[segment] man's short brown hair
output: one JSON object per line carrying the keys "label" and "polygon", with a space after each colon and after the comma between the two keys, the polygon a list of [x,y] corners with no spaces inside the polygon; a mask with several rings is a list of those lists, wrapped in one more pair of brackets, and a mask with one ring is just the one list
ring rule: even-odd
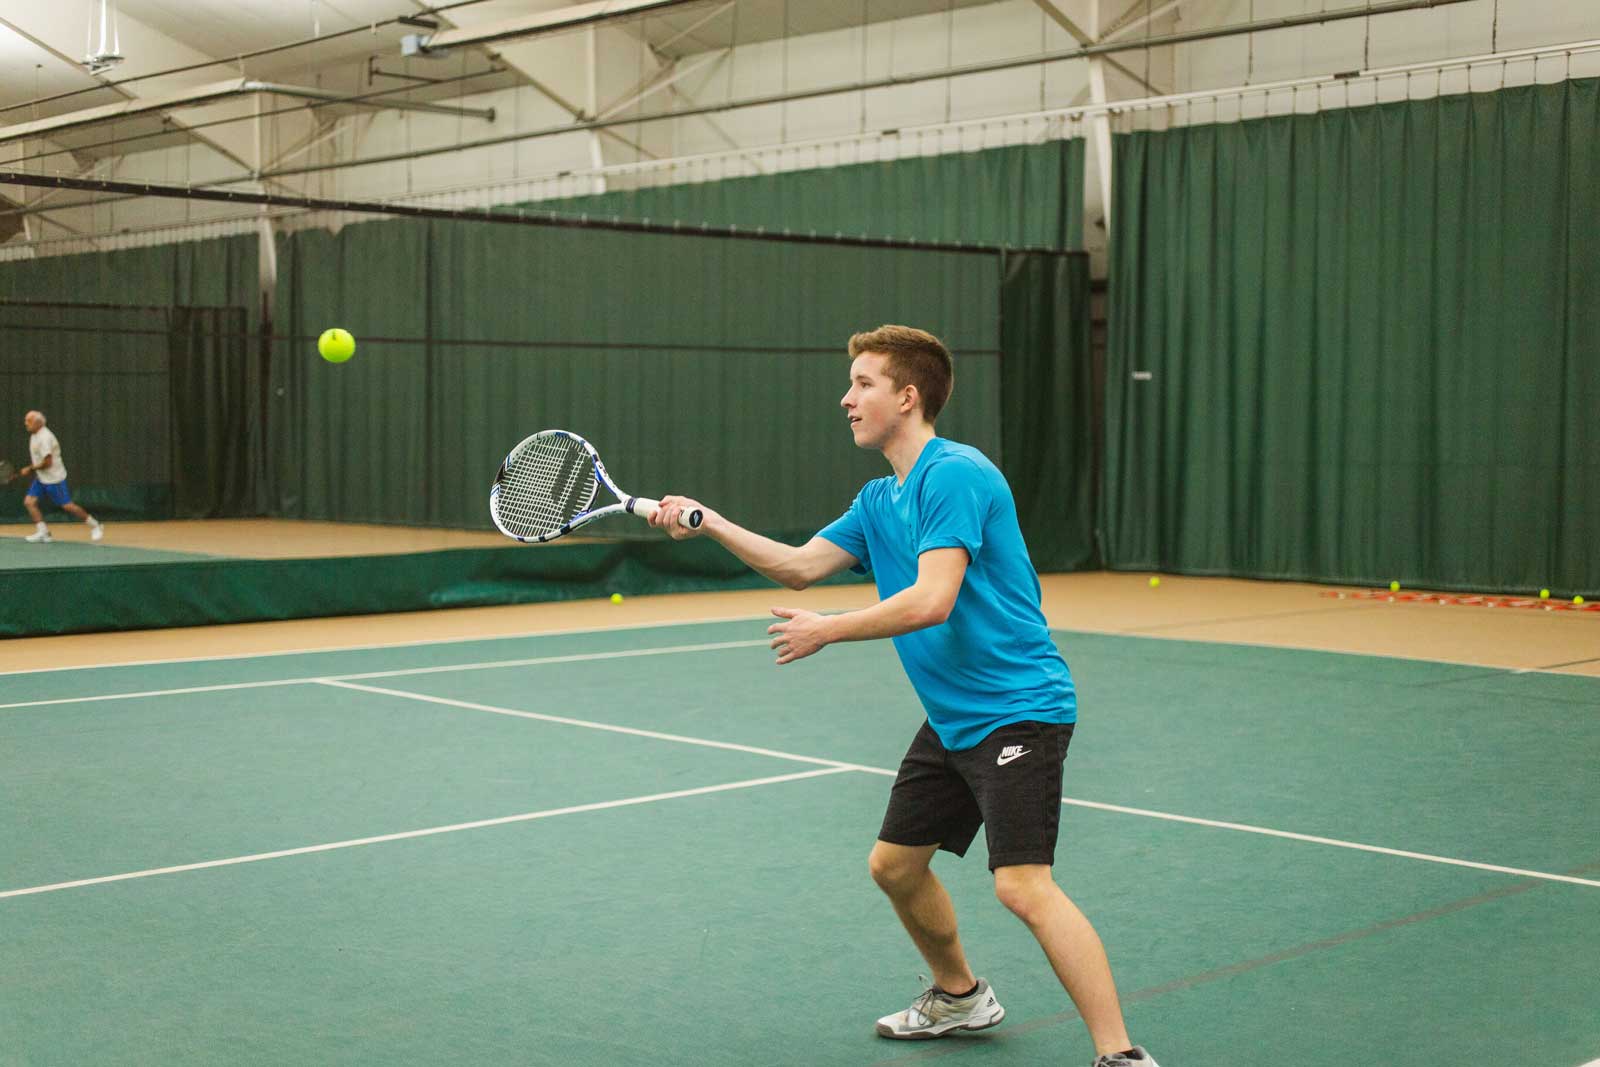
{"label": "man's short brown hair", "polygon": [[934,335],[918,329],[899,325],[884,325],[873,331],[853,334],[847,348],[852,358],[867,352],[887,356],[885,370],[897,390],[915,384],[922,403],[924,419],[931,425],[946,404],[953,388],[953,360],[948,350]]}

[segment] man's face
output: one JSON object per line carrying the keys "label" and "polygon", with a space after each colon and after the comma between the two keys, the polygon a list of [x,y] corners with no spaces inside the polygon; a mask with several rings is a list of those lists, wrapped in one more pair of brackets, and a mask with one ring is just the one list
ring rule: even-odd
{"label": "man's face", "polygon": [[42,421],[35,412],[30,412],[25,415],[25,427],[30,434],[36,432],[42,425]]}
{"label": "man's face", "polygon": [[877,353],[865,352],[855,358],[851,368],[851,386],[840,402],[847,415],[855,444],[861,448],[881,449],[893,434],[899,422],[901,393],[886,372],[887,356]]}

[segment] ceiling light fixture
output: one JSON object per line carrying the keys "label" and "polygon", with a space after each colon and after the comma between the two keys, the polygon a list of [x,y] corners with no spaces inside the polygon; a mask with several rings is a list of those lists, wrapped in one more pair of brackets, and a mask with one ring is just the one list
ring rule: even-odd
{"label": "ceiling light fixture", "polygon": [[95,20],[93,7],[91,7],[91,17],[86,30],[86,53],[83,63],[89,74],[98,75],[121,63],[124,58],[120,51],[120,43],[117,25],[115,0],[98,0],[99,42],[94,41]]}

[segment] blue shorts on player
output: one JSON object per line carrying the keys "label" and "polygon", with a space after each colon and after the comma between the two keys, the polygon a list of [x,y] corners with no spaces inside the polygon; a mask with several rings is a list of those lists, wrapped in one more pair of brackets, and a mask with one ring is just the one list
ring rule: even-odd
{"label": "blue shorts on player", "polygon": [[26,495],[38,499],[44,499],[48,500],[58,507],[64,507],[73,502],[66,478],[59,482],[47,484],[40,482],[36,477],[29,486]]}

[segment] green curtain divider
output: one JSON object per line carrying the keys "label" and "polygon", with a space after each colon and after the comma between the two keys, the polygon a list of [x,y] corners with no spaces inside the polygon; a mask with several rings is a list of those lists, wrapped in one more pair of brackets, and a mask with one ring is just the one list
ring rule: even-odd
{"label": "green curtain divider", "polygon": [[526,206],[568,214],[728,226],[782,233],[860,236],[1017,247],[1081,248],[1085,141],[1077,139],[779,173],[771,175],[674,184],[537,202]]}
{"label": "green curtain divider", "polygon": [[[0,392],[19,413],[33,406],[45,411],[60,439],[76,499],[95,514],[120,519],[168,518],[173,514],[171,429],[175,417],[200,425],[229,451],[228,463],[239,463],[239,450],[254,471],[260,446],[254,441],[263,375],[253,345],[242,336],[259,330],[258,243],[254,235],[132,249],[0,263],[0,299],[34,304],[0,304]],[[183,397],[175,410],[169,373],[173,342],[168,318],[179,305],[191,308],[184,326],[194,344],[247,346],[243,365],[229,364],[236,403],[213,409],[207,396]],[[247,476],[244,497],[231,497],[229,514],[259,514],[263,503],[254,478]],[[219,456],[209,445],[176,458],[190,472],[208,476]],[[231,337],[199,340],[212,327],[195,324],[194,316],[212,314],[205,306],[231,308],[216,321]],[[19,417],[14,444],[0,449],[0,455],[22,447]],[[4,510],[21,515],[6,493]]]}
{"label": "green curtain divider", "polygon": [[[958,358],[957,389],[940,429],[1000,459],[999,289],[995,255],[443,222],[384,221],[294,235],[280,243],[280,309],[287,334],[307,338],[336,323],[356,333],[359,351],[347,365],[327,365],[305,341],[283,342],[274,356],[272,430],[280,515],[297,517],[487,528],[487,485],[504,454],[526,434],[555,425],[589,436],[624,489],[643,494],[690,492],[753,528],[816,530],[844,510],[861,484],[887,470],[880,458],[853,448],[838,401],[848,385],[847,336],[890,320],[919,324],[944,336]],[[636,521],[612,532],[646,534]]]}
{"label": "green curtain divider", "polygon": [[1099,568],[1100,554],[1096,540],[1095,417],[1092,360],[1089,261],[1085,254],[1008,253],[1004,258],[1002,293],[1004,471],[1015,496],[1019,521],[1036,568],[1043,573]]}
{"label": "green curtain divider", "polygon": [[1358,582],[1403,582],[1455,589],[1600,590],[1600,271],[1594,270],[1595,220],[1600,217],[1600,80],[1580,81],[1118,137],[1111,260],[1104,519],[1109,563],[1114,567]]}
{"label": "green curtain divider", "polygon": [[247,235],[104,252],[54,256],[0,263],[0,299],[126,305],[238,306],[247,309],[252,331],[258,322],[259,289],[258,238]]}
{"label": "green curtain divider", "polygon": [[[598,598],[616,591],[638,595],[771,586],[711,541],[672,542],[661,540],[571,544],[558,546],[455,550],[417,554],[294,560],[214,560],[101,567],[15,570],[5,576],[7,596],[0,599],[0,638],[240,622]],[[830,584],[851,584],[863,579],[849,574],[830,580]]]}

